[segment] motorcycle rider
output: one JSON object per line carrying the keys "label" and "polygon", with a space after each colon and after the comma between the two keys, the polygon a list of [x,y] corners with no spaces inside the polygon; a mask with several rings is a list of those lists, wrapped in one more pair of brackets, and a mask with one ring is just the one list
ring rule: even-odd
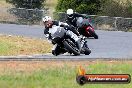
{"label": "motorcycle rider", "polygon": [[52,42],[53,45],[54,43],[54,47],[52,49],[52,54],[57,56],[58,55],[61,53],[65,53],[65,50],[60,48],[59,46],[52,41],[52,35],[55,31],[55,29],[56,31],[58,27],[64,27],[64,28],[66,31],[66,35],[70,36],[73,40],[74,39],[75,42],[79,50],[80,50],[80,40],[76,34],[75,34],[70,30],[69,29],[68,27],[67,29],[67,24],[62,22],[54,21],[53,21],[51,17],[47,16],[46,16],[42,18],[43,23],[45,27],[44,33],[46,38]]}
{"label": "motorcycle rider", "polygon": [[[77,18],[82,17],[82,18],[86,18],[87,20],[87,17],[78,13],[75,13],[72,9],[68,9],[66,13],[67,13],[67,18],[66,22],[70,25],[71,25],[75,28],[77,29],[75,30],[81,30],[81,27],[78,27],[77,22]],[[83,40],[86,47],[88,47],[87,44],[87,40],[86,42],[85,37],[83,37]],[[81,35],[81,37],[82,37],[82,36]]]}
{"label": "motorcycle rider", "polygon": [[68,9],[66,13],[67,13],[67,18],[66,22],[70,25],[75,26],[73,27],[77,27],[77,22],[76,24],[77,20],[77,17],[87,18],[87,17],[78,13],[73,13],[75,12],[71,9]]}
{"label": "motorcycle rider", "polygon": [[74,12],[72,9],[68,9],[67,12],[67,18],[66,22],[70,25],[74,26],[76,29],[80,34],[81,35],[85,35],[85,30],[83,30],[84,28],[83,27],[88,25],[89,26],[91,27],[88,29],[92,29],[89,31],[92,31],[91,35],[89,36],[95,37],[93,38],[98,39],[98,35],[92,30],[94,30],[94,28],[91,23],[92,20],[91,19],[87,19],[89,18],[85,16]]}

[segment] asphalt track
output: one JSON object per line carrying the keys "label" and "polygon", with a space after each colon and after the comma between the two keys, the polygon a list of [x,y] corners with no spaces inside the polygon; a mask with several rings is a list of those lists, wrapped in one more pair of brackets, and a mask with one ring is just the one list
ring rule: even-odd
{"label": "asphalt track", "polygon": [[[87,41],[88,41],[88,45],[92,52],[90,55],[70,56],[72,55],[67,54],[56,56],[51,55],[53,54],[38,54],[30,56],[21,55],[15,56],[7,56],[9,57],[4,56],[0,56],[0,58],[7,59],[18,59],[20,60],[21,58],[26,60],[27,58],[32,59],[32,60],[37,58],[40,59],[45,60],[52,59],[56,59],[77,60],[83,60],[92,59],[90,60],[97,59],[128,59],[128,60],[132,59],[132,32],[128,32],[114,31],[108,31],[96,30],[96,32],[99,36],[99,39],[88,38]],[[43,28],[42,26],[34,25],[35,26],[24,25],[6,24],[0,24],[0,34],[13,35],[29,37],[36,38],[40,38],[45,39],[43,33]]]}

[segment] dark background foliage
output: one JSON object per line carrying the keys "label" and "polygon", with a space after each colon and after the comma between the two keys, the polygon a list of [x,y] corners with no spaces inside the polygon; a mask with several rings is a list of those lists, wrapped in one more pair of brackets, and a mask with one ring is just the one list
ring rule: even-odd
{"label": "dark background foliage", "polygon": [[45,5],[43,5],[46,0],[5,0],[8,2],[12,4],[17,8],[22,8],[31,9],[35,9],[36,8],[40,9]]}
{"label": "dark background foliage", "polygon": [[124,2],[120,0],[58,0],[58,3],[56,9],[57,12],[66,12],[66,10],[70,8],[79,13],[91,15],[100,15],[115,16],[130,17],[132,17],[132,1],[130,0],[126,0],[128,1]]}

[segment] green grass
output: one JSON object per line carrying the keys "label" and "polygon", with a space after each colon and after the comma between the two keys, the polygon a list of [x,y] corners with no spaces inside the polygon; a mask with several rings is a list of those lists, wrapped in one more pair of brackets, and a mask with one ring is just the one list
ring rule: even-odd
{"label": "green grass", "polygon": [[55,12],[55,10],[57,3],[58,0],[46,0],[46,7],[49,8],[49,12],[48,15],[52,17],[53,17],[53,12]]}
{"label": "green grass", "polygon": [[132,32],[132,29],[129,29],[128,32]]}
{"label": "green grass", "polygon": [[14,44],[13,44],[8,40],[3,39],[3,37],[0,37],[0,55],[7,55],[12,51],[15,46]]}
{"label": "green grass", "polygon": [[5,1],[7,0],[0,0],[0,7],[2,8],[6,8],[11,7],[13,6]]}
{"label": "green grass", "polygon": [[36,54],[49,53],[51,50],[52,45],[47,42],[46,40],[38,39],[29,38],[25,37],[15,36],[10,36],[0,35],[0,56],[6,55],[4,56],[11,55],[25,55]]}
{"label": "green grass", "polygon": [[8,42],[5,42],[1,41],[0,44],[0,54],[3,55],[6,53],[4,52],[10,52],[10,47],[15,47],[13,45]]}
{"label": "green grass", "polygon": [[[46,68],[37,69],[33,71],[29,72],[27,72],[20,70],[17,69],[13,70],[9,70],[8,68],[3,71],[5,72],[0,73],[0,88],[132,88],[132,83],[128,84],[86,84],[83,86],[78,85],[75,80],[77,71],[77,66],[69,66],[66,64],[65,63],[62,67],[58,67],[54,66],[49,68],[44,69]],[[128,74],[132,75],[132,63],[125,62],[121,62],[111,63],[109,61],[109,64],[104,62],[98,62],[97,60],[97,62],[93,64],[85,65],[83,66],[86,70],[87,73],[98,73],[105,74],[109,73],[110,74],[119,73]],[[42,65],[45,66],[45,64]]]}

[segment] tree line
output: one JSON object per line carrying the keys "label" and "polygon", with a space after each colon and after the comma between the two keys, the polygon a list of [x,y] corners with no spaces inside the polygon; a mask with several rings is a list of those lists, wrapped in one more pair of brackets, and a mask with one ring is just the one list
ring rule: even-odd
{"label": "tree line", "polygon": [[44,7],[44,4],[46,0],[6,0],[6,2],[13,4],[16,8],[20,8],[33,9],[37,8],[40,9]]}
{"label": "tree line", "polygon": [[132,17],[132,0],[126,0],[126,2],[123,2],[123,0],[122,1],[120,0],[58,0],[58,5],[57,3],[56,11],[60,12],[64,12],[65,11],[69,8],[73,9],[75,11],[83,14],[94,15],[100,15],[115,16],[128,17]]}
{"label": "tree line", "polygon": [[[132,17],[132,0],[126,0],[126,2],[124,2],[120,0],[58,0],[58,2],[56,8],[56,12],[66,12],[66,10],[70,8],[79,13],[91,15],[101,15],[114,16],[131,17]],[[12,3],[15,7],[20,8],[18,7],[22,8],[33,9],[37,8],[40,9],[44,8],[45,4],[45,1],[47,0],[6,0],[7,2]]]}

